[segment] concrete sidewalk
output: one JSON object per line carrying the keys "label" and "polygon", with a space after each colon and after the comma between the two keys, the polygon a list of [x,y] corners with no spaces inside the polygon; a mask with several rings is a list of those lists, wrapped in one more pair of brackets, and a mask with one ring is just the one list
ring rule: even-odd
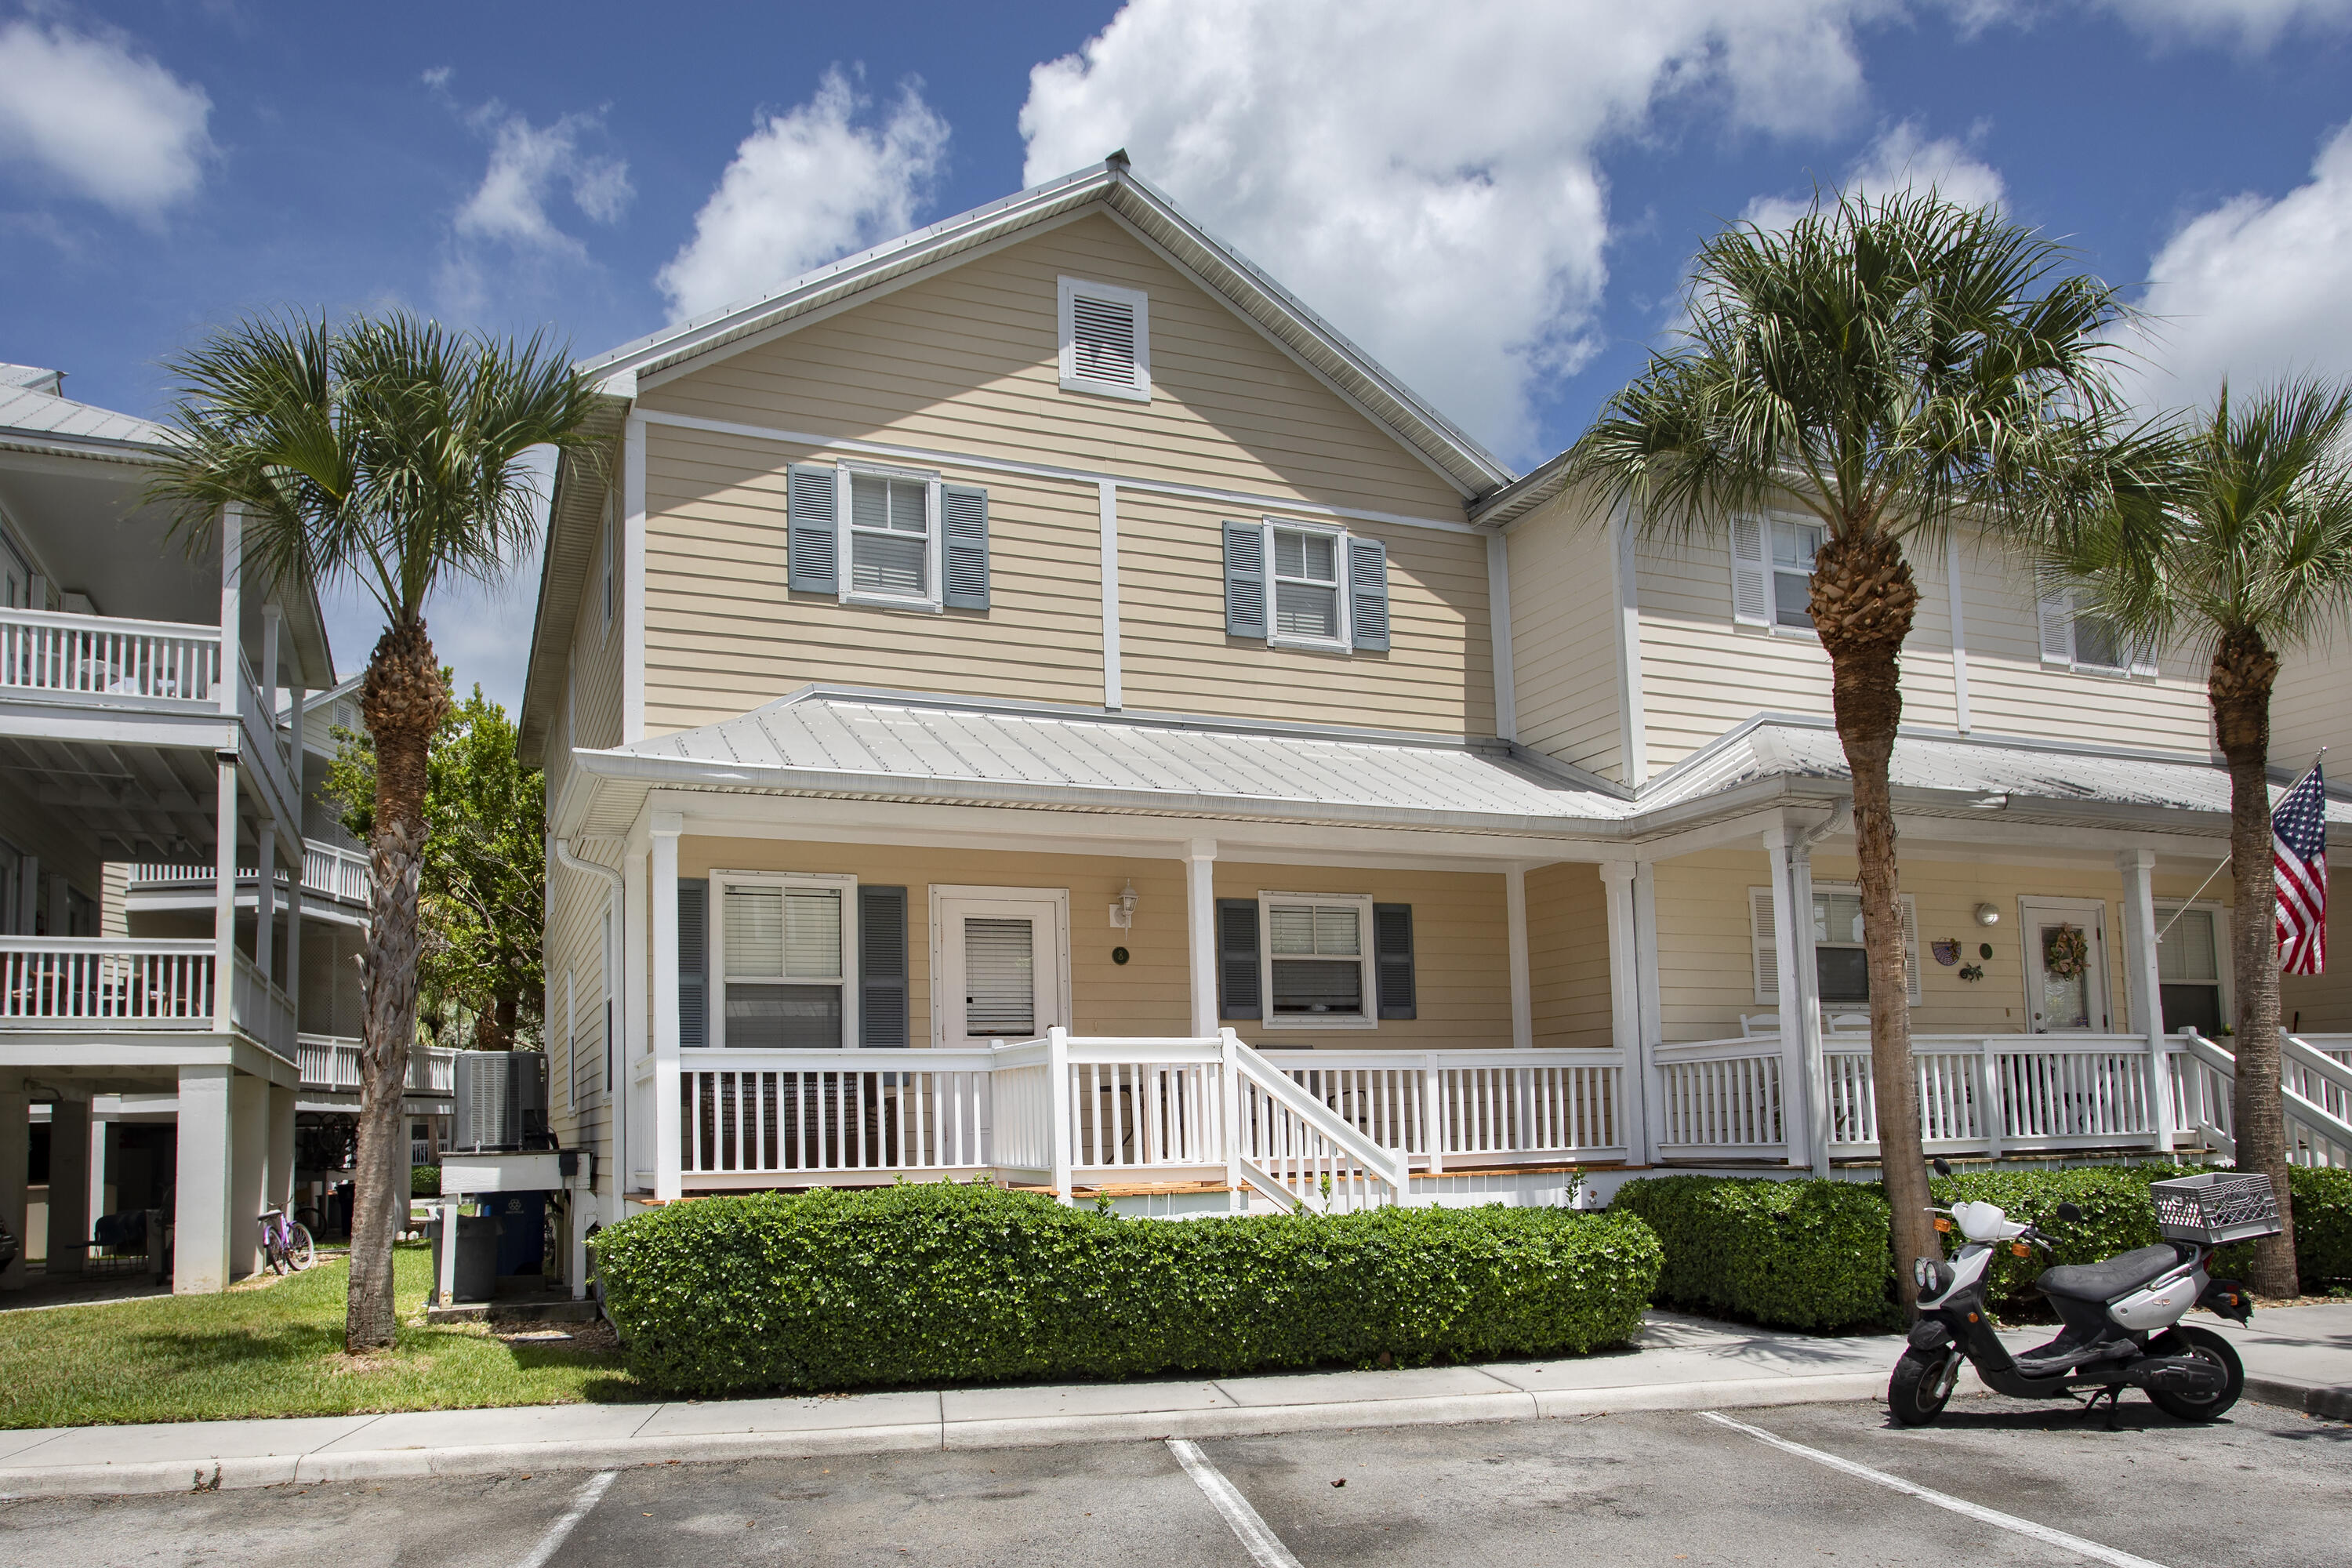
{"label": "concrete sidewalk", "polygon": [[[1895,1335],[1830,1339],[1748,1329],[1654,1311],[1633,1351],[1481,1366],[635,1405],[576,1405],[329,1417],[0,1431],[0,1498],[187,1490],[328,1481],[582,1468],[856,1452],[1230,1436],[1416,1424],[1560,1417],[1606,1412],[1776,1405],[1879,1398],[1902,1343]],[[2251,1367],[2249,1396],[2315,1410],[2314,1398],[2352,1399],[2352,1305],[2257,1314],[2257,1331],[2228,1329]],[[1970,1373],[1962,1391],[1981,1392]]]}

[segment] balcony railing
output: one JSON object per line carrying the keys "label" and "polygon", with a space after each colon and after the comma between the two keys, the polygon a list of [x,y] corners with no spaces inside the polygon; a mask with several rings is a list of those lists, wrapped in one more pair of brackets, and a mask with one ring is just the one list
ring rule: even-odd
{"label": "balcony railing", "polygon": [[[362,1042],[352,1037],[304,1034],[299,1037],[298,1066],[303,1089],[357,1094],[362,1089],[361,1064]],[[454,1095],[456,1051],[440,1047],[420,1047],[411,1049],[405,1083],[409,1093],[434,1096]]]}
{"label": "balcony railing", "polygon": [[0,610],[0,687],[12,692],[86,700],[129,700],[182,707],[217,707],[220,673],[220,636],[218,627],[8,608]]}
{"label": "balcony railing", "polygon": [[[306,841],[303,858],[303,890],[364,907],[369,902],[369,862],[365,854],[317,841]],[[201,865],[135,864],[128,868],[127,887],[134,891],[176,887],[210,887],[215,879],[215,868]],[[291,879],[288,867],[274,867],[274,879],[282,887]],[[257,879],[257,868],[247,867],[237,872],[240,882]]]}
{"label": "balcony railing", "polygon": [[[0,937],[0,1029],[211,1032],[216,1019],[215,945],[209,940]],[[275,981],[264,980],[251,959],[237,953],[230,997],[233,1026],[285,1059],[295,1058],[294,1007]]]}

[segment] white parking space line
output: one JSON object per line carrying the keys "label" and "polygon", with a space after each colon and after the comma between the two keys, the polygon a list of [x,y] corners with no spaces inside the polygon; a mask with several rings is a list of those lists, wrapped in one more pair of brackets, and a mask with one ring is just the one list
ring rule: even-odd
{"label": "white parking space line", "polygon": [[1223,1517],[1259,1568],[1302,1568],[1300,1563],[1230,1481],[1212,1463],[1195,1443],[1183,1439],[1169,1438],[1166,1445],[1214,1508]]}
{"label": "white parking space line", "polygon": [[1703,1411],[1701,1417],[1791,1454],[1968,1517],[2119,1568],[2163,1568],[2162,1564],[2095,1542],[1929,1489],[1889,1473],[1785,1438],[1713,1411]]}
{"label": "white parking space line", "polygon": [[553,1521],[532,1552],[520,1564],[519,1568],[543,1568],[570,1535],[593,1508],[616,1478],[617,1471],[604,1471],[592,1476],[578,1490],[565,1511]]}

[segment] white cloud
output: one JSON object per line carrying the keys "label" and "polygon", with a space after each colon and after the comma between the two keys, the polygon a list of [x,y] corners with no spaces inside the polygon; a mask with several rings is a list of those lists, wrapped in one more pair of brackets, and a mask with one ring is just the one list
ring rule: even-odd
{"label": "white cloud", "polygon": [[208,131],[210,100],[202,88],[183,80],[115,33],[95,36],[56,24],[20,19],[0,27],[0,159],[37,172],[47,179],[129,217],[151,224],[197,190],[215,151]]}
{"label": "white cloud", "polygon": [[2143,363],[2125,367],[2137,398],[2149,406],[2200,405],[2211,399],[2225,376],[2244,385],[2295,371],[2352,376],[2352,124],[2332,133],[2315,160],[2311,180],[2276,199],[2242,194],[2189,221],[2172,236],[2149,264],[2150,284],[2140,303],[2150,315]]}
{"label": "white cloud", "polygon": [[1135,0],[1078,53],[1036,67],[1022,117],[1030,184],[1083,167],[1124,145],[1140,175],[1171,194],[1480,437],[1507,455],[1527,456],[1535,439],[1530,399],[1543,379],[1575,369],[1596,350],[1591,326],[1605,279],[1608,193],[1595,151],[1612,137],[1641,133],[1665,100],[1717,104],[1731,127],[1783,135],[1826,132],[1843,122],[1861,100],[1861,69],[1849,27],[1854,17],[1889,9],[1864,0],[1653,0],[1637,8],[1604,0],[1525,0],[1450,8],[1441,19],[1413,0]]}
{"label": "white cloud", "polygon": [[2352,25],[2352,0],[2098,0],[2099,5],[2140,32],[2163,42],[2225,42],[2256,53],[2268,51],[2284,36],[2294,29],[2321,30]]}
{"label": "white cloud", "polygon": [[[2006,198],[2005,184],[2000,173],[1970,153],[1968,142],[1951,137],[1927,139],[1917,120],[1906,120],[1884,132],[1849,166],[1837,187],[1851,195],[1876,197],[1899,192],[1933,190],[1948,200],[1968,206],[2000,205]],[[1812,198],[1808,195],[1759,196],[1750,202],[1742,217],[1768,229],[1787,227],[1807,210]],[[1833,193],[1824,187],[1824,200]]]}
{"label": "white cloud", "polygon": [[[584,151],[583,141],[602,132],[601,114],[570,113],[542,127],[494,99],[464,115],[469,125],[490,141],[491,149],[483,180],[457,214],[452,226],[460,237],[505,243],[520,248],[585,257],[584,246],[551,220],[547,207],[559,187],[568,188],[573,205],[587,218],[604,225],[617,221],[634,195],[625,161]],[[449,74],[445,68],[426,74],[425,80],[438,92]]]}
{"label": "white cloud", "polygon": [[837,68],[828,70],[810,101],[781,113],[761,114],[697,217],[694,235],[656,277],[675,321],[763,295],[801,272],[908,231],[943,165],[950,128],[922,99],[918,82],[906,83],[877,123],[857,123],[872,105]]}

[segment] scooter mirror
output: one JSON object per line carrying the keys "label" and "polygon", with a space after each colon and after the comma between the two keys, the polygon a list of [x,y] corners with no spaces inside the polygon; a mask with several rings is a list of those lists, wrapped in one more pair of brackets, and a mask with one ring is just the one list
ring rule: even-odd
{"label": "scooter mirror", "polygon": [[1953,1173],[1947,1159],[1937,1157],[1931,1162],[1931,1167],[1937,1176],[1948,1178]]}
{"label": "scooter mirror", "polygon": [[2062,1202],[2055,1211],[2056,1216],[2060,1221],[2070,1224],[2081,1221],[2084,1215],[2079,1206],[2070,1202]]}

